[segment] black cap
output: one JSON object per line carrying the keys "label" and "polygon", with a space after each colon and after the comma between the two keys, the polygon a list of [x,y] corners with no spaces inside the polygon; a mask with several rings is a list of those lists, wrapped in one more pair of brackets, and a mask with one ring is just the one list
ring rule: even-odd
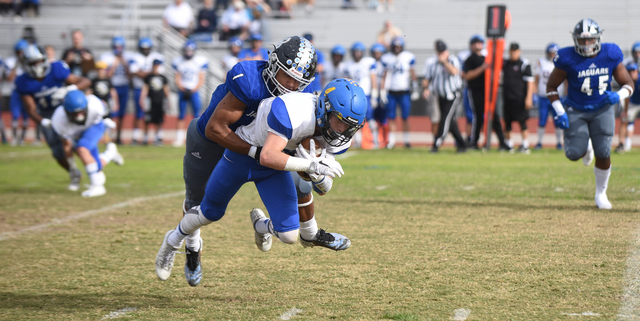
{"label": "black cap", "polygon": [[441,40],[436,40],[435,45],[436,50],[440,53],[446,51],[447,49],[447,47],[445,43]]}
{"label": "black cap", "polygon": [[514,42],[513,41],[510,45],[510,50],[512,51],[519,50],[520,48],[518,43]]}

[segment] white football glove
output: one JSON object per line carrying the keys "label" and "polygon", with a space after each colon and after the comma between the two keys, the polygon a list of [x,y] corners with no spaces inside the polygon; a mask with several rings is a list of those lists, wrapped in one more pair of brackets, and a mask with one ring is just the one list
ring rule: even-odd
{"label": "white football glove", "polygon": [[71,91],[78,90],[77,86],[75,85],[71,85],[64,87],[60,88],[53,93],[51,97],[52,100],[59,100],[59,101],[63,100],[67,93]]}
{"label": "white football glove", "polygon": [[383,105],[387,105],[388,103],[388,94],[387,90],[380,90],[380,101]]}
{"label": "white football glove", "polygon": [[325,175],[332,177],[340,177],[345,173],[340,164],[340,163],[332,159],[326,157],[326,149],[323,149],[320,156],[316,156],[315,147],[315,142],[311,139],[310,146],[310,152],[307,152],[300,144],[296,149],[298,157],[312,161],[309,167],[305,172],[308,174],[312,174]]}
{"label": "white football glove", "polygon": [[41,126],[45,128],[50,128],[51,126],[51,120],[46,118],[42,118],[41,122],[40,123]]}
{"label": "white football glove", "polygon": [[326,154],[326,149],[322,148],[322,152],[320,156],[314,156],[317,154],[316,151],[315,140],[313,139],[311,140],[310,141],[310,148],[309,152],[306,151],[304,147],[300,143],[296,148],[296,156],[300,157],[300,158],[312,160],[315,158],[324,158]]}
{"label": "white football glove", "polygon": [[113,120],[109,118],[105,118],[104,120],[103,118],[103,122],[106,127],[110,129],[116,129],[117,125],[116,124]]}

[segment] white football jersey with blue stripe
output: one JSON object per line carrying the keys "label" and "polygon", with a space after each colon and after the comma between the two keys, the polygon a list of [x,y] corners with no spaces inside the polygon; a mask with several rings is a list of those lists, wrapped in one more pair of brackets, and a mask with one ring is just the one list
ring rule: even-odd
{"label": "white football jersey with blue stripe", "polygon": [[[301,93],[295,92],[276,97],[269,98],[262,101],[258,109],[255,121],[245,126],[238,127],[235,132],[241,139],[254,146],[263,146],[269,131],[288,141],[285,149],[293,151],[302,140],[313,136],[316,128],[316,107],[317,97],[310,93]],[[323,148],[327,148],[328,153],[336,154],[346,149],[350,146],[350,142],[340,147],[322,146]],[[323,137],[317,137],[320,141],[324,142]]]}
{"label": "white football jersey with blue stripe", "polygon": [[[16,72],[15,76],[16,78],[21,75],[23,74],[23,70],[21,66],[17,62],[17,58],[14,56],[6,58],[3,62],[4,75],[5,79],[8,78],[14,68],[16,68]],[[6,87],[9,92],[15,88],[15,79],[11,82],[7,82],[7,83]]]}
{"label": "white football jersey with blue stripe", "polygon": [[199,80],[199,76],[202,71],[206,71],[208,67],[208,60],[204,57],[198,55],[194,55],[191,59],[186,59],[182,56],[177,57],[172,61],[172,66],[176,71],[180,73],[182,85],[185,89],[194,90],[198,84]]}
{"label": "white football jersey with blue stripe", "polygon": [[[146,56],[140,53],[136,53],[131,62],[129,68],[130,73],[134,74],[140,71],[147,72],[151,72],[153,67],[153,60],[159,60],[164,62],[164,56],[157,52],[151,52]],[[144,80],[134,75],[133,80],[133,87],[137,89],[141,89],[144,84]],[[164,73],[164,69],[161,65],[159,71],[160,74]]]}
{"label": "white football jersey with blue stripe", "polygon": [[[541,97],[546,97],[546,88],[549,77],[555,66],[552,61],[545,58],[539,58],[533,70],[533,74],[539,76],[537,86],[537,95]],[[560,97],[566,97],[565,81],[558,88],[558,92]]]}
{"label": "white football jersey with blue stripe", "polygon": [[388,89],[391,91],[408,91],[411,87],[410,70],[413,70],[415,65],[415,57],[413,53],[407,51],[403,51],[396,55],[390,52],[385,54],[381,57],[381,61],[388,75],[391,74],[390,78],[388,79],[390,83]]}
{"label": "white football jersey with blue stripe", "polygon": [[69,140],[78,139],[86,129],[103,121],[103,117],[107,112],[106,106],[104,104],[100,99],[93,95],[86,96],[87,102],[87,118],[83,126],[69,121],[63,106],[57,107],[51,119],[51,126],[58,135],[65,139]]}
{"label": "white football jersey with blue stripe", "polygon": [[346,77],[351,79],[355,81],[364,91],[367,96],[370,96],[371,92],[371,74],[376,72],[376,62],[374,58],[370,57],[363,57],[359,62],[352,61],[348,61],[344,63],[344,69]]}

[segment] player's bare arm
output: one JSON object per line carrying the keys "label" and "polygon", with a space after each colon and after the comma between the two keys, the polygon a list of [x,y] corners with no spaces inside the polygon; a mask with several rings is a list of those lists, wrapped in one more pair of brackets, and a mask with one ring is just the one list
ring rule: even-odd
{"label": "player's bare arm", "polygon": [[616,81],[621,87],[621,89],[625,89],[629,92],[629,96],[632,94],[635,89],[634,86],[634,82],[631,76],[622,63],[619,63],[613,73],[613,76]]}
{"label": "player's bare arm", "polygon": [[148,95],[148,88],[149,88],[147,84],[144,84],[141,90],[140,96],[139,99],[139,104],[143,110],[147,110],[147,106],[145,106],[145,102]]}
{"label": "player's bare arm", "polygon": [[177,87],[179,91],[184,91],[184,87],[182,85],[182,77],[180,73],[181,72],[176,72],[175,75],[175,81],[176,87]]}
{"label": "player's bare arm", "polygon": [[238,121],[243,115],[246,105],[229,91],[220,102],[211,116],[205,129],[205,136],[209,139],[234,152],[246,155],[250,151],[251,145],[241,139],[230,129],[230,125]]}
{"label": "player's bare arm", "polygon": [[281,137],[271,132],[270,131],[267,135],[262,151],[260,155],[260,164],[264,166],[272,168],[278,170],[284,170],[288,160],[291,156],[284,153],[282,151],[286,146],[288,141]]}
{"label": "player's bare arm", "polygon": [[37,110],[36,103],[33,97],[29,95],[21,95],[22,102],[26,112],[27,112],[29,116],[35,123],[40,124],[43,118],[38,114]]}
{"label": "player's bare arm", "polygon": [[66,82],[68,84],[72,84],[76,85],[77,89],[80,90],[84,90],[90,87],[91,83],[91,81],[87,78],[78,76],[71,74],[67,77]]}
{"label": "player's bare arm", "polygon": [[547,97],[551,103],[559,99],[559,95],[557,91],[559,86],[567,79],[567,73],[563,70],[559,68],[554,68],[552,72],[549,77],[547,84],[546,93],[547,91]]}

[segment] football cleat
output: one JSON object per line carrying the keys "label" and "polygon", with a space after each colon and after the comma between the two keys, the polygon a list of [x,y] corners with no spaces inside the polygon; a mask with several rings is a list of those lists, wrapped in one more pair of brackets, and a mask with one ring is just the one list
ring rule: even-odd
{"label": "football cleat", "polygon": [[81,193],[82,197],[94,197],[101,196],[106,194],[106,188],[102,185],[87,185],[88,187],[89,188]]}
{"label": "football cleat", "polygon": [[269,233],[263,234],[257,232],[255,226],[256,222],[267,217],[263,212],[263,211],[255,207],[250,213],[250,215],[255,236],[255,242],[257,246],[261,251],[266,252],[270,250],[272,243],[272,235]]}
{"label": "football cleat", "polygon": [[593,148],[589,148],[586,153],[584,157],[583,155],[582,161],[585,166],[589,166],[593,160],[594,158],[594,153]]}
{"label": "football cleat", "polygon": [[563,145],[560,143],[559,142],[556,146],[556,149],[560,151],[563,150]]}
{"label": "football cleat", "polygon": [[184,270],[186,279],[190,286],[197,286],[200,282],[202,278],[201,259],[202,243],[202,239],[200,239],[200,250],[196,252],[192,250],[185,246],[186,254],[186,258]]}
{"label": "football cleat", "polygon": [[124,164],[124,159],[122,155],[119,152],[116,145],[114,144],[112,145],[111,145],[114,150],[114,155],[112,159],[112,162],[119,166],[125,165]]}
{"label": "football cleat", "polygon": [[167,280],[170,277],[174,262],[176,253],[177,253],[178,249],[173,247],[167,243],[168,238],[175,230],[169,230],[165,235],[161,246],[156,257],[156,274],[159,279],[163,281]]}
{"label": "football cleat", "polygon": [[80,181],[82,176],[82,172],[78,169],[74,168],[69,171],[70,182],[68,186],[68,190],[73,191],[78,191],[80,187]]}
{"label": "football cleat", "polygon": [[531,153],[529,148],[523,147],[525,146],[521,146],[518,148],[518,152],[524,154],[529,155]]}
{"label": "football cleat", "polygon": [[542,148],[542,147],[541,143],[539,143],[535,145],[534,149],[537,150],[541,150]]}
{"label": "football cleat", "polygon": [[625,153],[625,149],[623,144],[621,143],[616,147],[615,152],[619,154],[623,154]]}
{"label": "football cleat", "polygon": [[612,206],[607,197],[605,193],[596,193],[595,200],[595,202],[598,208],[601,209],[605,209],[607,210],[612,209]]}
{"label": "football cleat", "polygon": [[304,248],[310,247],[319,246],[323,247],[337,251],[345,250],[349,248],[351,244],[350,240],[346,237],[340,234],[334,233],[329,233],[320,228],[316,235],[316,240],[307,241],[300,237],[300,241]]}

